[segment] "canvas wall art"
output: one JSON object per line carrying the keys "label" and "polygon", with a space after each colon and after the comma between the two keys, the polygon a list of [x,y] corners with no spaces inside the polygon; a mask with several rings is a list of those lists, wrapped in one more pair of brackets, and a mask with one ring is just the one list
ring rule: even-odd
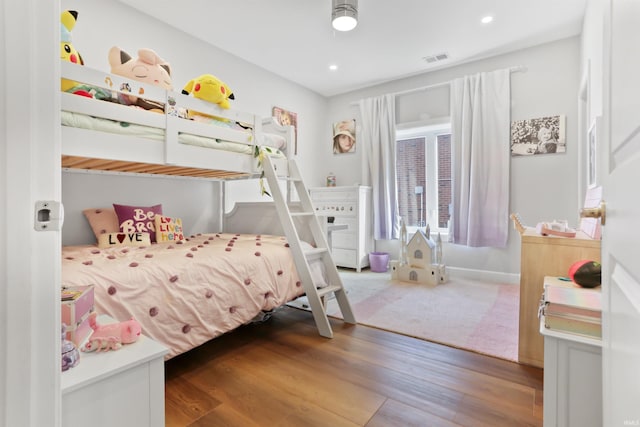
{"label": "canvas wall art", "polygon": [[355,119],[351,119],[345,120],[333,124],[332,140],[333,154],[352,153],[356,151],[356,130]]}
{"label": "canvas wall art", "polygon": [[[292,112],[279,107],[272,107],[272,117],[274,117],[279,124],[284,125],[290,125],[294,127],[294,154],[297,154],[297,129],[298,125],[297,120],[297,113]],[[288,149],[292,149],[289,146]]]}
{"label": "canvas wall art", "polygon": [[566,153],[566,116],[562,115],[557,115],[511,122],[511,152],[512,156],[523,156],[545,154]]}

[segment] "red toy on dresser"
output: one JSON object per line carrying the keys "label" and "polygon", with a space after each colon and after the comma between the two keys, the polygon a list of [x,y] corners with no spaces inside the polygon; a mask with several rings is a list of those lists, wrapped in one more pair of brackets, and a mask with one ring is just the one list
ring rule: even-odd
{"label": "red toy on dresser", "polygon": [[127,344],[135,342],[141,334],[141,326],[132,316],[129,320],[121,322],[103,325],[99,325],[96,320],[97,315],[94,311],[89,318],[90,327],[93,331],[86,344],[82,347],[82,351],[88,352],[97,351],[117,350],[121,348],[123,344]]}

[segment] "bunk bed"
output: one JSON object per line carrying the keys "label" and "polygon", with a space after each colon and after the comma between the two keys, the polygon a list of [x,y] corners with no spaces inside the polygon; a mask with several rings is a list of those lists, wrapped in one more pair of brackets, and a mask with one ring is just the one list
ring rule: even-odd
{"label": "bunk bed", "polygon": [[[259,154],[269,155],[282,174],[286,174],[287,164],[286,144],[293,147],[295,135],[291,126],[281,126],[271,117],[263,119],[254,114],[221,108],[217,105],[176,92],[68,62],[61,61],[62,78],[75,82],[88,97],[69,92],[61,92],[62,167],[66,168],[188,176],[225,179],[259,174]],[[165,106],[164,113],[127,106],[98,97],[93,94],[106,92],[113,94],[108,100],[117,99],[119,95],[135,94]],[[183,118],[185,111],[198,112],[199,117],[212,118],[207,123]]]}
{"label": "bunk bed", "polygon": [[[144,333],[169,348],[168,359],[253,320],[304,294],[287,239],[279,235],[225,233],[220,232],[194,235],[172,242],[100,247],[96,245],[64,246],[62,252],[62,286],[94,286],[96,312],[122,320],[134,316],[141,325]],[[62,168],[182,176],[221,180],[260,175],[263,156],[268,156],[281,174],[287,173],[287,147],[293,147],[294,132],[290,126],[280,126],[271,118],[263,120],[257,116],[220,107],[191,97],[63,61],[61,65],[62,77],[83,86],[89,96],[61,92]],[[94,93],[113,92],[115,99],[124,87],[130,93],[164,104],[164,112],[154,112],[95,98]],[[315,287],[325,287],[327,282],[320,262],[312,266]],[[184,111],[198,112],[219,123],[206,123],[185,118]]]}

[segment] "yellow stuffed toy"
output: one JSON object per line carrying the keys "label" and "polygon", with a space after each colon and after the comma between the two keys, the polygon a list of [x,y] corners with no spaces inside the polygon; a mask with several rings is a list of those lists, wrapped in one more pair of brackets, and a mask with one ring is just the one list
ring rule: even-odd
{"label": "yellow stuffed toy", "polygon": [[[84,65],[83,59],[79,53],[74,47],[71,41],[71,33],[76,24],[78,13],[77,11],[66,10],[61,13],[61,31],[60,54],[61,59],[77,64]],[[79,83],[66,79],[61,79],[61,90],[66,92],[75,87]]]}
{"label": "yellow stuffed toy", "polygon": [[187,95],[191,94],[196,98],[217,104],[224,109],[229,109],[230,107],[229,99],[233,100],[235,99],[233,94],[229,87],[215,76],[210,74],[205,74],[189,81],[183,88],[182,93]]}

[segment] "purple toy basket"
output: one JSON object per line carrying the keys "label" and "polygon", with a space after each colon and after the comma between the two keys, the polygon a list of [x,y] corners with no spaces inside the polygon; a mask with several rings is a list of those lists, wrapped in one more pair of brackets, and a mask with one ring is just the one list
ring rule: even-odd
{"label": "purple toy basket", "polygon": [[369,254],[370,270],[373,272],[377,272],[382,273],[388,271],[389,253],[385,252],[371,252]]}

